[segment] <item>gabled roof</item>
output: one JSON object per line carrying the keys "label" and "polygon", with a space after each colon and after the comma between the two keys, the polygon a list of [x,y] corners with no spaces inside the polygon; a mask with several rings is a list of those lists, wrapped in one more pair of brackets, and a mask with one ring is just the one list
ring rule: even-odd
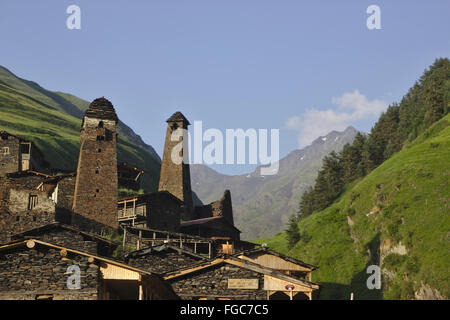
{"label": "gabled roof", "polygon": [[182,270],[178,270],[174,272],[166,274],[164,279],[169,280],[175,279],[179,277],[184,277],[202,270],[226,263],[266,275],[306,287],[312,290],[316,290],[319,289],[319,285],[315,283],[302,279],[295,278],[274,270],[246,260],[240,259],[236,257],[232,256],[224,255],[223,257],[207,262],[203,264],[197,265],[191,268]]}
{"label": "gabled roof", "polygon": [[26,247],[30,249],[41,246],[63,251],[67,254],[74,254],[84,256],[94,260],[89,263],[99,262],[102,268],[102,264],[106,264],[108,266],[112,266],[128,270],[137,273],[139,276],[139,278],[156,279],[161,282],[159,287],[165,291],[166,297],[170,295],[170,299],[177,299],[178,297],[171,287],[171,286],[166,283],[162,277],[157,274],[138,268],[131,266],[120,261],[108,258],[103,257],[90,253],[65,247],[47,242],[32,238],[33,239],[29,239],[20,241],[14,241],[4,245],[0,245],[0,252],[3,251],[16,249],[22,247]]}
{"label": "gabled roof", "polygon": [[12,235],[11,238],[13,240],[17,240],[26,238],[30,238],[46,231],[56,229],[62,229],[70,231],[81,235],[96,242],[101,242],[106,245],[115,249],[118,245],[114,242],[94,234],[86,232],[72,226],[66,225],[57,222],[48,224],[38,227],[19,233]]}
{"label": "gabled roof", "polygon": [[119,261],[112,259],[103,257],[86,252],[69,248],[62,246],[39,240],[34,238],[23,240],[18,240],[12,241],[6,244],[0,245],[0,252],[6,250],[13,249],[26,246],[29,248],[34,248],[36,244],[44,246],[51,248],[60,250],[64,249],[69,253],[91,257],[99,261],[105,262],[120,267],[137,272],[144,275],[154,275],[151,272],[137,268],[131,266]]}
{"label": "gabled roof", "polygon": [[239,252],[234,254],[233,256],[237,257],[241,255],[248,256],[261,253],[262,254],[268,254],[276,256],[282,259],[302,266],[306,268],[310,268],[311,270],[312,271],[318,269],[318,267],[310,264],[308,264],[302,261],[282,254],[271,250],[266,247],[258,247],[253,249],[242,251]]}

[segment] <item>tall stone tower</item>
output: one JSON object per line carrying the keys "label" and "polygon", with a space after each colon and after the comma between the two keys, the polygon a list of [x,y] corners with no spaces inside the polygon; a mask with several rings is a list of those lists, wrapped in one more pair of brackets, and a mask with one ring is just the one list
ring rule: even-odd
{"label": "tall stone tower", "polygon": [[189,163],[182,162],[172,159],[172,152],[177,155],[179,155],[179,159],[183,158],[188,159],[188,153],[189,149],[187,136],[185,135],[179,134],[177,140],[173,141],[172,135],[179,128],[187,130],[189,122],[181,112],[176,112],[167,120],[168,126],[167,126],[164,150],[158,191],[167,191],[183,201],[184,205],[184,210],[183,219],[188,220],[195,219],[192,195]]}
{"label": "tall stone tower", "polygon": [[118,184],[117,167],[117,138],[116,127],[118,119],[113,106],[110,101],[102,97],[94,100],[86,111],[83,120],[80,136],[80,149],[74,195],[72,223],[85,229],[92,230],[99,230],[104,225],[115,228],[118,226],[117,217]]}

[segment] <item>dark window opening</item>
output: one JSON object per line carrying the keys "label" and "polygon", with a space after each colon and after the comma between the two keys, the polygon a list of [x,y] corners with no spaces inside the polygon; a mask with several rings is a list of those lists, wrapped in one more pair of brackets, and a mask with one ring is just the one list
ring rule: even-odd
{"label": "dark window opening", "polygon": [[20,216],[16,216],[16,221],[19,222],[20,220]]}
{"label": "dark window opening", "polygon": [[22,154],[30,154],[31,144],[29,143],[22,143],[20,146],[20,150]]}
{"label": "dark window opening", "polygon": [[100,121],[98,125],[98,128],[103,128],[104,126],[104,125],[103,121]]}
{"label": "dark window opening", "polygon": [[101,153],[102,149],[98,149],[98,153]]}
{"label": "dark window opening", "polygon": [[32,210],[33,209],[37,206],[38,202],[38,196],[36,195],[30,195],[32,194],[29,195],[28,210]]}
{"label": "dark window opening", "polygon": [[97,194],[100,190],[98,189],[96,189]]}
{"label": "dark window opening", "polygon": [[97,141],[105,141],[105,136],[97,136]]}

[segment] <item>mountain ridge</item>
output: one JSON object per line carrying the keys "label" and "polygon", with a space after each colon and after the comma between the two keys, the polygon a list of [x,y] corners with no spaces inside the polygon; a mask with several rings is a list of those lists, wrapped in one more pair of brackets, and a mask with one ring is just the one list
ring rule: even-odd
{"label": "mountain ridge", "polygon": [[320,167],[322,158],[330,152],[341,150],[346,143],[351,143],[358,132],[350,126],[343,131],[332,131],[326,135],[317,138],[311,144],[302,149],[293,150],[279,161],[279,172],[272,176],[260,176],[260,166],[250,173],[232,176],[222,174],[204,165],[191,165],[192,188],[204,203],[212,202],[215,198],[220,197],[224,189],[230,189],[233,201],[233,208],[237,227],[243,232],[242,237],[248,239],[254,239],[266,235],[273,235],[281,231],[290,214],[296,211],[299,199],[303,191],[313,184],[317,172]]}

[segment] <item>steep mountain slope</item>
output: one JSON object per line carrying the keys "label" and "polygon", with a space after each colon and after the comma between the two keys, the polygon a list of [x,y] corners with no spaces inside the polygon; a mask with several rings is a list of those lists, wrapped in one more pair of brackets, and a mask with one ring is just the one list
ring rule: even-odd
{"label": "steep mountain slope", "polygon": [[290,215],[297,210],[299,199],[304,190],[313,184],[315,178],[323,157],[332,151],[340,151],[346,143],[351,143],[357,132],[354,128],[350,127],[342,132],[334,131],[325,136],[317,138],[312,144],[301,150],[295,150],[280,161],[278,174],[271,176],[261,176],[259,167],[252,174],[231,176],[221,174],[203,165],[191,165],[192,188],[203,202],[207,203],[219,199],[225,189],[230,189],[232,197],[235,222],[237,226],[242,232],[242,238],[249,239],[272,236],[280,231]]}
{"label": "steep mountain slope", "polygon": [[[387,298],[392,299],[433,298],[450,298],[450,282],[448,269],[450,264],[450,183],[450,115],[447,115],[396,154],[366,176],[350,185],[336,202],[324,210],[316,212],[299,222],[300,240],[291,250],[287,249],[286,233],[282,233],[272,238],[257,240],[261,243],[267,243],[272,249],[277,250],[319,266],[319,270],[313,275],[313,280],[322,284],[321,297],[331,299],[348,299],[352,291],[357,299]],[[368,265],[380,265],[382,272],[382,290],[368,290],[366,283],[369,276],[366,271]]]}
{"label": "steep mountain slope", "polygon": [[[79,151],[79,133],[81,126],[81,119],[89,103],[72,95],[58,92],[52,92],[40,87],[37,83],[19,78],[4,67],[0,67],[0,129],[22,136],[34,142],[44,153],[51,166],[57,168],[75,170]],[[119,161],[126,161],[144,169],[146,173],[143,177],[143,186],[147,191],[155,190],[159,179],[160,159],[152,147],[148,145],[125,124],[119,121],[118,128],[119,137],[118,150]]]}

